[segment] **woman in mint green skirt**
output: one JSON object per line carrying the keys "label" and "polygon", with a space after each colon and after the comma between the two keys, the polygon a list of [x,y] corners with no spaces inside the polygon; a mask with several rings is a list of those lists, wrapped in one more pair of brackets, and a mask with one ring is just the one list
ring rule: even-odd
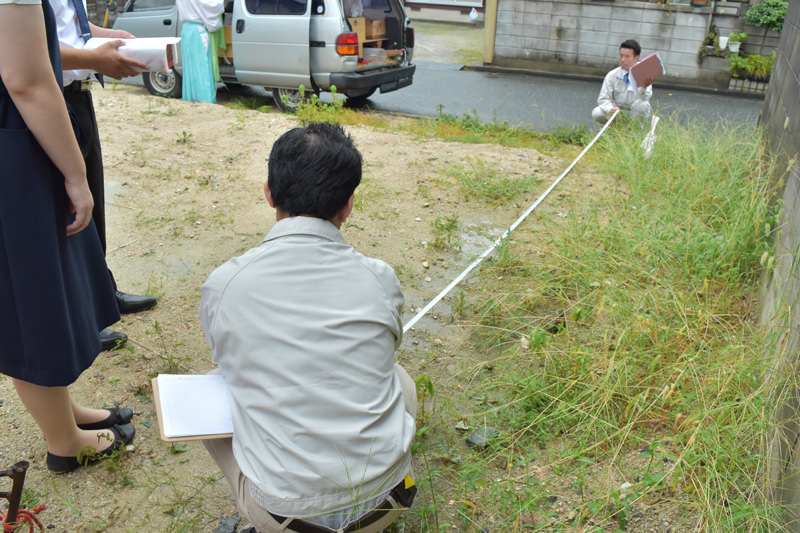
{"label": "woman in mint green skirt", "polygon": [[212,40],[209,34],[222,29],[222,14],[224,6],[223,0],[176,0],[180,20],[183,22],[181,33],[181,57],[183,68],[182,100],[189,101],[216,102],[216,83],[213,64],[217,59],[217,51],[212,45]]}

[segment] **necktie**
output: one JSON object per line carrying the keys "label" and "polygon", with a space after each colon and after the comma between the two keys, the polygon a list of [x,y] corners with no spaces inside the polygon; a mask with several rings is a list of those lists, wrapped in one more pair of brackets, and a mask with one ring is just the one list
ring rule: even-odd
{"label": "necktie", "polygon": [[[627,72],[626,71],[623,78],[626,84],[626,88],[628,88],[630,85],[629,77],[629,73]],[[80,0],[75,0],[78,1]]]}
{"label": "necktie", "polygon": [[88,41],[91,37],[91,29],[89,24],[88,17],[83,4],[82,0],[72,0],[72,3],[75,9],[79,24],[81,33],[80,37],[81,36],[84,40],[84,42]]}
{"label": "necktie", "polygon": [[[81,35],[85,42],[89,40],[92,36],[87,14],[84,7],[82,0],[71,0],[76,12],[76,15],[78,19]],[[104,86],[104,82],[102,74],[97,73],[95,76],[102,86]]]}

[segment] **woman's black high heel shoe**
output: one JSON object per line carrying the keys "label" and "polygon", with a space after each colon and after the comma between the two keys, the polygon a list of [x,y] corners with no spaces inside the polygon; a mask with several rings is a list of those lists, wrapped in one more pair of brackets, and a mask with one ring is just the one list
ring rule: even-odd
{"label": "woman's black high heel shoe", "polygon": [[121,425],[128,424],[132,418],[133,414],[133,410],[125,407],[121,407],[117,404],[114,408],[104,408],[111,413],[107,418],[101,421],[87,424],[78,424],[78,427],[83,430],[97,430],[110,428],[115,425]]}
{"label": "woman's black high heel shoe", "polygon": [[114,441],[110,446],[103,450],[94,454],[81,457],[79,461],[78,456],[58,456],[48,452],[47,455],[47,466],[50,471],[59,474],[73,471],[81,466],[86,466],[101,460],[110,456],[121,447],[130,443],[134,439],[135,433],[135,428],[130,424],[115,425],[110,428],[114,436]]}

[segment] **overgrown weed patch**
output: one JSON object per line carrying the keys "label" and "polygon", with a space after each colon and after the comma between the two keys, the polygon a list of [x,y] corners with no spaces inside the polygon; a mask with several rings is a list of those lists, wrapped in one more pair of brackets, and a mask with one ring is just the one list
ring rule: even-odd
{"label": "overgrown weed patch", "polygon": [[[620,180],[626,193],[598,195],[585,209],[567,214],[549,253],[532,261],[506,247],[483,267],[479,284],[473,284],[458,310],[463,324],[472,326],[472,339],[486,359],[475,364],[463,401],[475,407],[465,418],[471,429],[489,426],[496,432],[484,452],[471,454],[435,472],[443,481],[446,471],[456,471],[466,506],[457,511],[469,528],[491,524],[492,530],[625,529],[655,508],[679,519],[675,529],[713,531],[768,530],[775,526],[778,511],[765,496],[766,438],[772,401],[764,378],[770,366],[769,340],[753,320],[754,287],[771,250],[780,205],[770,204],[770,163],[755,132],[746,128],[679,126],[662,119],[656,151],[645,161],[638,146],[644,133],[633,125],[615,127],[599,143],[586,163]],[[423,452],[436,455],[446,437],[433,431]],[[563,495],[567,479],[570,495]]]}

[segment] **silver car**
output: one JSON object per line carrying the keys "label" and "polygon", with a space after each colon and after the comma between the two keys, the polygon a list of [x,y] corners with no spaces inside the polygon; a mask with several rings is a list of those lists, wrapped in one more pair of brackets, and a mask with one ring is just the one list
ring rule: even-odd
{"label": "silver car", "polygon": [[[415,71],[412,61],[414,44],[414,31],[399,0],[361,0],[360,17],[347,17],[341,0],[226,0],[224,19],[228,51],[219,53],[219,71],[223,82],[228,85],[258,85],[272,90],[275,102],[283,111],[292,111],[305,98],[320,91],[335,91],[348,97],[349,104],[360,105],[376,91],[389,92],[410,85]],[[113,27],[126,30],[138,37],[173,37],[181,35],[175,0],[128,0]],[[151,94],[178,98],[181,94],[181,66],[177,65],[172,71],[143,73],[144,84]],[[351,10],[353,0],[344,0]]]}

